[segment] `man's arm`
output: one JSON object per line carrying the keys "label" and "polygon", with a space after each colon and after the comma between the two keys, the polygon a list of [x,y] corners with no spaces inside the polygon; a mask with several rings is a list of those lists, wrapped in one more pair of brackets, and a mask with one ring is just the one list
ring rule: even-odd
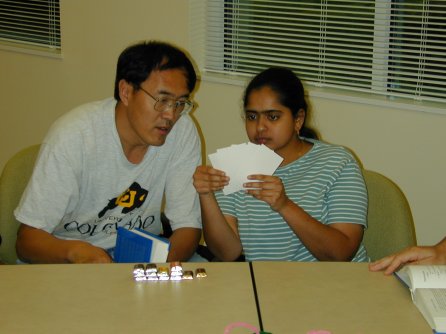
{"label": "man's arm", "polygon": [[201,229],[195,228],[183,227],[185,228],[179,228],[175,230],[170,238],[170,250],[168,255],[167,262],[176,261],[186,261],[190,259],[194,253],[197,247],[201,237]]}
{"label": "man's arm", "polygon": [[78,240],[63,240],[55,237],[51,234],[43,230],[39,229],[23,224],[21,224],[18,231],[16,246],[18,257],[25,262],[34,263],[111,263],[112,260],[106,251],[100,248],[94,246],[86,242]]}
{"label": "man's arm", "polygon": [[192,183],[192,176],[197,165],[201,164],[201,145],[199,136],[194,123],[188,115],[180,118],[175,125],[174,133],[169,134],[169,136],[176,135],[175,140],[176,144],[174,148],[168,166],[165,191],[165,205],[164,212],[173,230],[173,234],[170,238],[171,245],[167,261],[187,261],[194,253],[197,247],[201,237],[201,224],[200,209],[198,195]]}

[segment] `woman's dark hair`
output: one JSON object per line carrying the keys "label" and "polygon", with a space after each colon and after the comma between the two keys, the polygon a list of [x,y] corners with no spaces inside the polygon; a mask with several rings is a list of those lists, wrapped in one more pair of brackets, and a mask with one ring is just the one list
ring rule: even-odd
{"label": "woman's dark hair", "polygon": [[172,45],[162,42],[152,41],[138,43],[127,48],[120,54],[117,65],[114,92],[114,96],[117,101],[120,101],[119,92],[119,82],[123,79],[132,85],[135,89],[139,88],[141,83],[145,81],[153,71],[157,70],[180,69],[184,70],[186,75],[189,92],[193,91],[197,80],[194,68],[190,60],[184,52]]}
{"label": "woman's dark hair", "polygon": [[317,133],[312,129],[306,126],[306,122],[308,114],[308,107],[305,98],[304,88],[299,78],[290,70],[286,68],[277,67],[273,67],[265,70],[256,75],[250,82],[246,88],[243,100],[243,104],[245,109],[248,102],[248,98],[252,91],[260,89],[264,87],[270,87],[273,91],[277,93],[280,103],[290,109],[294,118],[297,116],[299,110],[304,110],[305,116],[304,122],[300,132],[300,135],[307,138],[318,139]]}

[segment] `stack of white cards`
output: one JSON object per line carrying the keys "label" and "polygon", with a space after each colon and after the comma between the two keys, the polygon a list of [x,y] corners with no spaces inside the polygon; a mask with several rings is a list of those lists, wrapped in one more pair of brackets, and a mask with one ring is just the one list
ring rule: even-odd
{"label": "stack of white cards", "polygon": [[223,189],[223,193],[227,195],[243,189],[243,183],[248,182],[254,182],[247,179],[247,175],[257,174],[272,175],[283,160],[283,158],[264,145],[257,145],[249,142],[218,149],[216,153],[210,154],[209,157],[213,167],[225,172],[230,179],[229,184]]}

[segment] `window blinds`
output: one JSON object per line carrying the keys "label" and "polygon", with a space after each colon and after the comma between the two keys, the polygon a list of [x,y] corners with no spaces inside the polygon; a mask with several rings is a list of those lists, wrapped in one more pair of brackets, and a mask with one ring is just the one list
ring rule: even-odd
{"label": "window blinds", "polygon": [[16,43],[39,47],[59,51],[61,47],[60,26],[60,17],[59,0],[0,0],[0,42]]}
{"label": "window blinds", "polygon": [[202,38],[204,54],[202,67],[205,72],[241,75],[251,75],[269,66],[284,66],[292,69],[307,83],[321,87],[333,87],[424,100],[446,102],[446,0],[400,0],[352,1],[312,0],[298,1],[236,0],[207,0],[205,9],[201,10],[205,15],[201,30],[194,32],[196,38]]}

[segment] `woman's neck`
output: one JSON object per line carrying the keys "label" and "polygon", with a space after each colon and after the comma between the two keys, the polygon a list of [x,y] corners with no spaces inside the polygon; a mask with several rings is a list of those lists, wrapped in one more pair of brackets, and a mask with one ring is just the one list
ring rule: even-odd
{"label": "woman's neck", "polygon": [[288,165],[290,163],[295,161],[299,159],[309,151],[310,151],[314,144],[301,139],[297,139],[295,143],[296,144],[291,146],[284,152],[280,152],[282,153],[281,155],[284,160],[282,162],[280,166],[280,167]]}

